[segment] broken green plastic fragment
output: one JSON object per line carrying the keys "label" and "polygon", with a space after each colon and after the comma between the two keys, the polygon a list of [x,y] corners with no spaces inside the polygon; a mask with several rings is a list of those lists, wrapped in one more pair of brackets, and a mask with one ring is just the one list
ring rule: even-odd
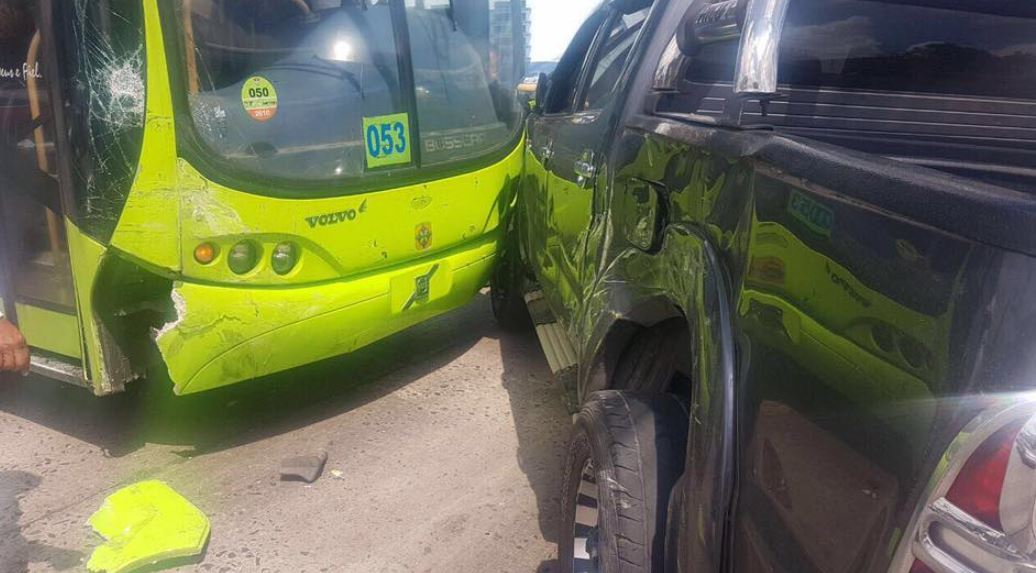
{"label": "broken green plastic fragment", "polygon": [[88,522],[95,531],[108,541],[96,548],[87,565],[90,572],[124,573],[165,561],[197,555],[202,552],[209,537],[210,525],[206,516],[192,504],[163,482],[151,480],[137,483],[126,487],[109,496],[98,511],[92,515]]}

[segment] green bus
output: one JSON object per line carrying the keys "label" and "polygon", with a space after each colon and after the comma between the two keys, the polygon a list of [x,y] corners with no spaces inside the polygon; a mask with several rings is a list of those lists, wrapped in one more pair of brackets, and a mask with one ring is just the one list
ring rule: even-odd
{"label": "green bus", "polygon": [[0,0],[0,134],[0,228],[0,292],[5,314],[21,328],[33,352],[32,370],[109,395],[153,371],[166,370],[177,394],[194,393],[270,374],[351,351],[469,301],[489,280],[521,167],[522,113],[514,91],[524,72],[528,15],[523,0]]}

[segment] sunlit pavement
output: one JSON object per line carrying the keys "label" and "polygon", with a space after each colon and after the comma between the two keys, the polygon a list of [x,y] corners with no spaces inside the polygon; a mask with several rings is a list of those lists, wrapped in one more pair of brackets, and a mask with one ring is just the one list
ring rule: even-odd
{"label": "sunlit pavement", "polygon": [[[552,571],[554,565],[559,482],[568,418],[533,334],[504,334],[494,324],[485,295],[475,303],[352,355],[268,379],[193,397],[170,399],[158,383],[115,398],[97,399],[71,387],[36,378],[0,383],[0,572],[81,570],[99,539],[85,523],[107,494],[123,485],[147,478],[163,479],[208,515],[213,530],[204,558],[176,569],[182,571],[386,571]],[[329,453],[323,476],[312,485],[278,480],[281,459],[322,451]]]}

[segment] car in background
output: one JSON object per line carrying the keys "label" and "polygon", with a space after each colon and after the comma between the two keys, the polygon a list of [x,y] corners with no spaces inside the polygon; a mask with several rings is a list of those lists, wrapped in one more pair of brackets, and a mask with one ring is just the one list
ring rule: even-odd
{"label": "car in background", "polygon": [[526,73],[518,87],[518,91],[524,93],[534,94],[536,90],[536,86],[539,80],[540,74],[545,74],[549,76],[553,71],[557,64],[556,60],[546,62],[532,62],[527,68]]}
{"label": "car in background", "polygon": [[550,76],[558,62],[549,61],[547,62],[533,62],[529,65],[523,78],[517,87],[517,92],[520,100],[526,103],[534,97],[541,73]]}
{"label": "car in background", "polygon": [[537,86],[537,106],[529,120],[513,245],[494,282],[493,306],[504,325],[532,319],[548,359],[576,414],[564,475],[559,551],[561,571],[686,572],[988,572],[1036,570],[1036,353],[1036,95],[1036,10],[1030,2],[970,0],[617,0],[606,2],[585,22],[548,81]]}

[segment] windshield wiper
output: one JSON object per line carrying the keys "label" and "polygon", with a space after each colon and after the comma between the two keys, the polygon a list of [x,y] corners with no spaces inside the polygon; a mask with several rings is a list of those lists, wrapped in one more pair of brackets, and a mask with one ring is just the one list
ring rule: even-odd
{"label": "windshield wiper", "polygon": [[332,77],[336,77],[346,80],[355,87],[356,91],[361,95],[361,99],[365,99],[365,94],[362,85],[354,73],[340,67],[333,61],[325,59],[318,55],[314,54],[314,59],[319,65],[302,62],[278,62],[266,68],[271,70],[276,69],[288,69],[312,72]]}

